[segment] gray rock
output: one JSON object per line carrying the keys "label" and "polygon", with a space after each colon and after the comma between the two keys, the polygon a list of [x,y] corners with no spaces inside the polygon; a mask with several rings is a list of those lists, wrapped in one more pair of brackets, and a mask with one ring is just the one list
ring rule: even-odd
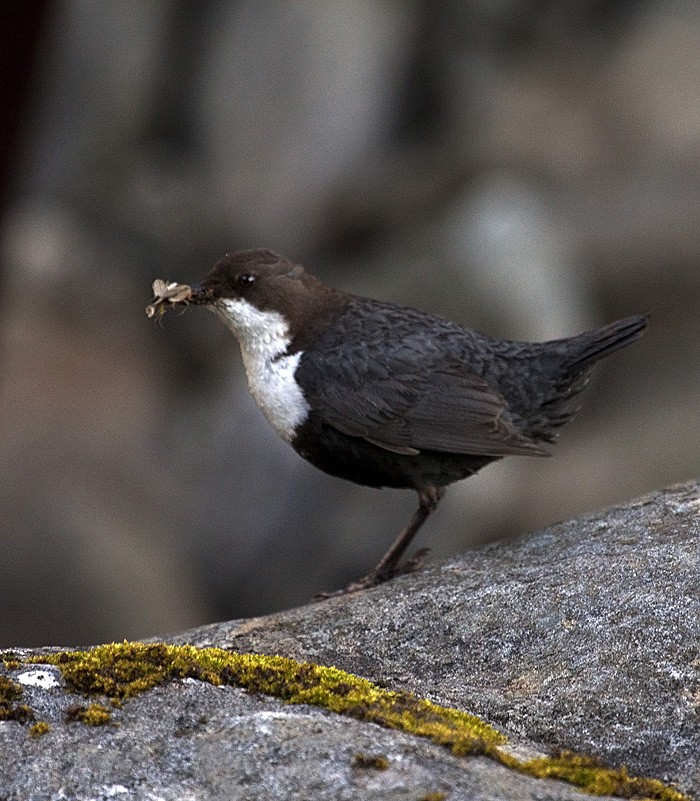
{"label": "gray rock", "polygon": [[[340,667],[391,689],[410,690],[433,701],[478,714],[506,733],[516,749],[538,753],[566,748],[673,783],[691,795],[700,791],[700,613],[698,537],[700,533],[700,483],[678,486],[583,519],[558,525],[510,545],[492,545],[357,596],[339,598],[267,617],[212,625],[170,638],[170,642],[269,653]],[[286,705],[275,699],[190,679],[166,683],[112,711],[113,723],[98,728],[65,719],[71,705],[88,703],[64,686],[56,668],[20,666],[5,671],[24,686],[23,699],[52,729],[42,737],[29,737],[27,723],[0,721],[0,799],[26,799],[423,799],[442,792],[449,799],[572,799],[586,797],[566,784],[522,776],[484,757],[458,757],[430,741],[310,707]],[[386,769],[357,766],[356,754],[387,759]]]}
{"label": "gray rock", "polygon": [[[453,756],[446,749],[419,738],[336,716],[314,707],[289,706],[270,698],[252,696],[241,690],[190,680],[161,687],[130,702],[116,716],[119,726],[90,727],[79,723],[60,723],[68,706],[85,700],[56,689],[42,704],[32,692],[32,701],[55,726],[48,734],[33,740],[15,723],[0,723],[3,763],[0,779],[0,796],[5,801],[32,799],[163,799],[170,801],[189,799],[276,801],[280,799],[407,799],[417,801],[430,793],[444,792],[448,798],[470,798],[480,801],[547,799],[554,801],[584,798],[569,786],[521,776],[482,757],[466,759]],[[385,757],[389,766],[384,770],[356,767],[356,754]]]}
{"label": "gray rock", "polygon": [[217,644],[237,650],[279,654],[336,666],[393,688],[408,689],[435,702],[475,712],[513,737],[546,747],[567,748],[599,757],[607,763],[627,765],[630,771],[677,782],[690,791],[700,790],[700,487],[696,482],[672,488],[576,521],[563,523],[509,545],[490,545],[356,597],[341,598],[268,617],[205,627],[173,640],[200,645]]}

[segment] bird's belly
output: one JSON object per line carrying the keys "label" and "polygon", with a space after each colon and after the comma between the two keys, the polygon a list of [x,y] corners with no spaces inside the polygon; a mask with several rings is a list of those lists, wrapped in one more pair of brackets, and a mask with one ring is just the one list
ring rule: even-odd
{"label": "bird's belly", "polygon": [[430,486],[445,486],[473,474],[495,459],[487,456],[477,456],[429,451],[422,451],[416,455],[405,455],[386,450],[360,438],[348,436],[325,424],[319,419],[319,415],[312,412],[304,423],[300,426],[291,442],[296,451],[313,465],[327,473],[366,486],[421,489]]}

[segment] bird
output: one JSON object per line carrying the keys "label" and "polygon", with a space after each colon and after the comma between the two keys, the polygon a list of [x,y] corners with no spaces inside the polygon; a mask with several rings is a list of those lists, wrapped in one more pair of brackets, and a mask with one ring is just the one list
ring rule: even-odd
{"label": "bird", "polygon": [[320,597],[361,591],[419,567],[420,557],[401,564],[402,557],[422,525],[437,507],[448,485],[473,475],[488,464],[507,456],[549,457],[560,428],[578,412],[580,395],[596,362],[639,338],[648,324],[648,315],[636,314],[575,336],[543,342],[511,341],[492,337],[423,311],[338,290],[316,279],[299,264],[271,250],[256,248],[229,253],[219,260],[203,280],[190,284],[154,280],[153,299],[146,310],[151,318],[179,305],[198,305],[213,311],[238,339],[250,393],[274,430],[304,459],[330,475],[368,486],[412,489],[418,494],[418,507],[373,570],[341,590]]}

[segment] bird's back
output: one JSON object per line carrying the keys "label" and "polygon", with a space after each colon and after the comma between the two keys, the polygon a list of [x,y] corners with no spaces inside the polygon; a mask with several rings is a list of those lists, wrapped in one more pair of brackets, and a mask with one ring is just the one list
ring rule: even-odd
{"label": "bird's back", "polygon": [[[639,315],[619,320],[601,328],[571,337],[539,343],[499,340],[439,317],[414,309],[354,296],[335,323],[318,342],[317,346],[327,353],[338,353],[337,368],[344,371],[344,381],[357,384],[357,388],[377,374],[423,377],[424,392],[433,394],[439,404],[441,388],[438,374],[450,365],[459,365],[461,369],[485,380],[506,402],[503,418],[526,437],[535,441],[553,442],[558,430],[578,409],[577,397],[586,385],[592,367],[599,360],[636,340],[646,327],[647,317]],[[432,368],[437,378],[433,384],[429,380]]]}

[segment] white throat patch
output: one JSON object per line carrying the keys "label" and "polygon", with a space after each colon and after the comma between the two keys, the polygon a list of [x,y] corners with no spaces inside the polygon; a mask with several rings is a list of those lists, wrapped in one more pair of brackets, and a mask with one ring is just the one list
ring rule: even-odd
{"label": "white throat patch", "polygon": [[238,339],[246,372],[250,392],[272,427],[289,443],[293,438],[296,427],[306,420],[310,407],[294,377],[302,351],[286,357],[282,355],[290,343],[288,327],[280,313],[272,311],[261,311],[243,299],[221,299],[211,307]]}

